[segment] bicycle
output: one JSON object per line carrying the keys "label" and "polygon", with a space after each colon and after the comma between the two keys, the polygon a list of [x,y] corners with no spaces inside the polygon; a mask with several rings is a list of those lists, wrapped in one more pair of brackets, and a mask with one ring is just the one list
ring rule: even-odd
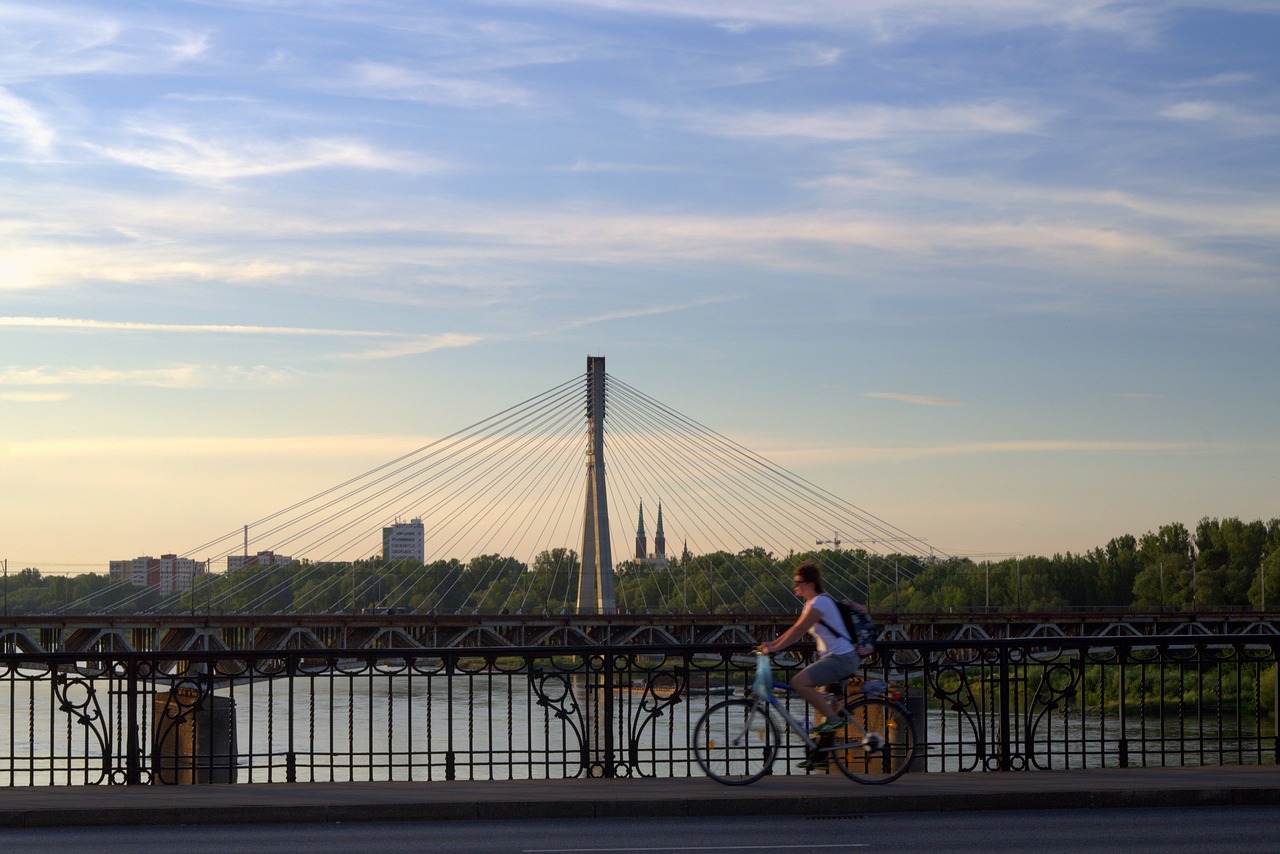
{"label": "bicycle", "polygon": [[846,777],[864,784],[887,784],[906,772],[915,754],[915,744],[909,711],[897,701],[886,696],[889,684],[879,679],[862,683],[863,697],[843,706],[847,723],[843,729],[821,736],[817,742],[807,733],[807,727],[792,716],[775,694],[776,690],[793,692],[789,684],[772,681],[773,692],[748,691],[751,697],[726,699],[707,708],[694,727],[693,740],[695,757],[702,770],[715,781],[728,785],[748,785],[770,773],[782,743],[776,720],[777,715],[807,744],[809,757],[827,756]]}

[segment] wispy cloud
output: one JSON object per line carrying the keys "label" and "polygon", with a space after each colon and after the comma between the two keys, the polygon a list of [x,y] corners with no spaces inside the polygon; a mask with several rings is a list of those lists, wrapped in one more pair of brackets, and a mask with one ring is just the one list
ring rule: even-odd
{"label": "wispy cloud", "polygon": [[1015,440],[912,446],[857,446],[787,449],[761,451],[765,456],[785,464],[828,464],[834,462],[880,463],[897,463],[924,459],[989,455],[993,456],[1115,454],[1156,454],[1193,455],[1258,452],[1270,447],[1244,443],[1224,443],[1105,440]]}
{"label": "wispy cloud", "polygon": [[379,331],[271,326],[209,324],[168,324],[126,321],[106,321],[87,319],[44,317],[0,317],[0,327],[35,329],[70,329],[91,331],[207,333],[244,335],[355,337],[395,337],[397,333]]}
{"label": "wispy cloud", "polygon": [[1200,123],[1231,133],[1246,134],[1272,134],[1280,132],[1280,121],[1272,114],[1260,114],[1248,111],[1230,103],[1207,100],[1191,100],[1169,105],[1160,111],[1160,117],[1176,121]]}
{"label": "wispy cloud", "polygon": [[72,395],[67,392],[18,392],[0,391],[0,400],[21,403],[36,403],[59,402],[70,399]]}
{"label": "wispy cloud", "polygon": [[0,386],[29,387],[62,386],[100,387],[105,386],[139,386],[178,389],[209,388],[263,388],[279,386],[298,377],[298,371],[265,366],[242,367],[188,364],[164,368],[127,370],[104,367],[58,369],[47,367],[17,368],[0,368]]}
{"label": "wispy cloud", "polygon": [[235,138],[214,139],[188,128],[172,127],[134,128],[134,135],[145,141],[137,144],[85,144],[87,148],[104,158],[150,170],[194,179],[215,181],[262,176],[326,168],[345,168],[369,170],[386,170],[421,173],[445,168],[443,163],[417,154],[396,154],[382,151],[361,140],[334,137],[279,140]]}
{"label": "wispy cloud", "polygon": [[954,400],[936,397],[899,393],[885,392],[865,392],[863,397],[886,399],[922,406],[939,407],[951,407],[962,406],[963,404]]}
{"label": "wispy cloud", "polygon": [[401,342],[367,350],[341,355],[337,358],[360,360],[392,359],[449,349],[461,348],[478,344],[483,340],[482,336],[456,333],[446,333],[435,335],[418,335],[405,337]]}
{"label": "wispy cloud", "polygon": [[[337,354],[335,358],[365,360],[395,358],[472,345],[482,341],[481,336],[452,333],[429,335],[367,330],[216,324],[178,324],[43,317],[0,317],[0,328],[18,328],[32,330],[68,330],[117,333],[165,333],[289,337],[375,338],[394,342],[375,348],[347,354]],[[207,370],[194,366],[182,368],[137,372],[114,372],[97,369],[85,372],[48,373],[42,370],[9,374],[12,384],[83,384],[81,377],[94,380],[91,384],[133,384],[179,386],[198,383],[198,377]],[[0,384],[5,384],[6,373],[0,372]],[[277,379],[289,376],[289,372],[278,372]],[[254,369],[249,375],[258,376],[262,369]]]}
{"label": "wispy cloud", "polygon": [[347,459],[358,456],[389,459],[403,454],[406,449],[421,447],[431,440],[419,436],[302,435],[245,437],[223,436],[174,436],[118,437],[108,436],[18,441],[0,445],[0,456],[30,459],[53,458],[223,458],[238,460],[247,457],[307,457]]}
{"label": "wispy cloud", "polygon": [[1145,40],[1151,37],[1152,20],[1163,9],[1087,0],[990,0],[981,4],[955,2],[951,0],[797,0],[785,4],[767,0],[742,0],[728,5],[721,0],[499,0],[507,5],[588,8],[602,14],[654,16],[704,20],[730,32],[748,32],[758,27],[818,27],[845,32],[857,32],[879,41],[911,37],[923,30],[944,29],[951,31],[1001,31],[1031,27],[1053,27],[1071,31],[1088,30],[1122,33]]}
{"label": "wispy cloud", "polygon": [[[7,139],[11,141],[22,154],[32,157],[45,158],[51,153],[56,134],[42,116],[30,103],[16,96],[4,87],[0,87],[0,143]],[[3,145],[0,145],[0,158],[4,157]]]}
{"label": "wispy cloud", "polygon": [[597,161],[580,160],[566,166],[556,167],[556,171],[570,173],[665,173],[687,171],[684,167],[661,163],[655,164]]}
{"label": "wispy cloud", "polygon": [[687,128],[708,134],[736,138],[798,138],[821,142],[841,142],[884,139],[906,136],[943,136],[961,134],[1029,134],[1039,132],[1046,117],[1001,101],[919,107],[903,107],[869,104],[844,109],[797,112],[755,110],[734,113],[721,111],[687,112],[676,116]]}
{"label": "wispy cloud", "polygon": [[353,66],[349,87],[374,97],[449,105],[461,107],[506,106],[528,107],[534,103],[534,97],[529,91],[521,87],[465,77],[457,77],[432,74],[386,63],[364,62]]}
{"label": "wispy cloud", "polygon": [[68,75],[150,73],[179,66],[204,56],[210,45],[208,33],[202,30],[167,24],[161,16],[118,15],[81,5],[63,8],[13,2],[0,6],[0,82],[28,81]]}
{"label": "wispy cloud", "polygon": [[711,296],[704,298],[682,303],[640,307],[581,318],[562,325],[560,330],[579,328],[611,321],[668,314],[730,301],[730,297],[716,296]]}

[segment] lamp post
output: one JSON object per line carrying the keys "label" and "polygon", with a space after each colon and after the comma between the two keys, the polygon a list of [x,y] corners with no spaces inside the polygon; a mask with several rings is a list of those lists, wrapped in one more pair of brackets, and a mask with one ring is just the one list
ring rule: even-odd
{"label": "lamp post", "polygon": [[[1266,561],[1268,556],[1265,550],[1260,555],[1259,575],[1260,573],[1260,590],[1261,594],[1260,605],[1260,612],[1266,612]],[[1277,719],[1280,720],[1280,715]]]}

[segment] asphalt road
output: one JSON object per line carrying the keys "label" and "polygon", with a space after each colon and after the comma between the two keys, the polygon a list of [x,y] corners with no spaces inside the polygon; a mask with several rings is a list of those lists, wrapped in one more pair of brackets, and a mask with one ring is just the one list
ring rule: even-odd
{"label": "asphalt road", "polygon": [[1100,852],[1195,852],[1266,854],[1280,849],[1280,806],[1165,809],[1110,809],[901,814],[815,818],[797,817],[538,820],[320,824],[222,825],[107,828],[0,829],[0,850],[9,854],[78,851],[117,854],[168,852],[271,854],[300,851],[328,854],[400,854],[407,852],[440,852],[444,854],[620,854],[771,852],[782,854],[836,854],[862,851],[937,852]]}

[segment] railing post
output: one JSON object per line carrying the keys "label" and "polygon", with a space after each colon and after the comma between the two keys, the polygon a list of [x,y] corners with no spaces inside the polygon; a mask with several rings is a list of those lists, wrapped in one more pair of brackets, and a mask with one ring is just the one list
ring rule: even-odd
{"label": "railing post", "polygon": [[614,672],[613,668],[614,656],[610,653],[606,653],[604,657],[603,678],[603,688],[604,692],[603,703],[604,777],[611,778],[616,776],[614,749],[614,716],[615,712],[614,691]]}
{"label": "railing post", "polygon": [[1011,741],[1010,724],[1011,720],[1010,701],[1010,650],[1007,644],[1002,644],[999,657],[1000,668],[999,701],[999,715],[1000,719],[999,738],[999,753],[998,766],[1000,771],[1007,771],[1012,769],[1011,754]]}
{"label": "railing post", "polygon": [[1273,762],[1280,766],[1280,645],[1274,643],[1272,647],[1274,664],[1273,677],[1273,703],[1272,707],[1273,717]]}
{"label": "railing post", "polygon": [[286,782],[294,784],[297,780],[297,758],[295,744],[295,682],[298,676],[297,659],[290,656],[287,660],[288,688],[288,748],[286,756]]}
{"label": "railing post", "polygon": [[1119,738],[1118,746],[1119,752],[1119,767],[1124,768],[1129,767],[1127,730],[1127,714],[1126,669],[1128,648],[1122,645],[1118,650],[1119,671],[1118,678],[1118,693],[1117,691]]}
{"label": "railing post", "polygon": [[127,724],[125,770],[125,785],[141,785],[141,771],[139,729],[141,725],[139,718],[139,663],[136,656],[130,656],[126,661],[126,712]]}

